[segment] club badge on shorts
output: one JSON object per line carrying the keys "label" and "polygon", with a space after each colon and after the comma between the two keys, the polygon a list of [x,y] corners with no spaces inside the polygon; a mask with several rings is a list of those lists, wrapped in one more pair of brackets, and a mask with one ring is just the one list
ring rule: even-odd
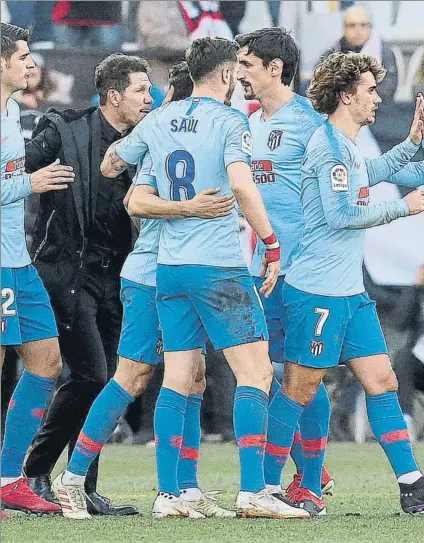
{"label": "club badge on shorts", "polygon": [[310,346],[310,351],[312,355],[316,357],[322,354],[324,350],[324,342],[323,342],[319,340],[312,340]]}

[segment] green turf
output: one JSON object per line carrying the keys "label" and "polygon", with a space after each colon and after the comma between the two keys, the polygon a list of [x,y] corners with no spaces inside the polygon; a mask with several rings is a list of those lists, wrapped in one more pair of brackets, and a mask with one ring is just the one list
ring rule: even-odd
{"label": "green turf", "polygon": [[[397,487],[387,461],[377,445],[330,444],[327,456],[327,464],[336,479],[336,493],[328,501],[328,517],[308,520],[199,520],[181,519],[153,520],[149,514],[156,486],[154,450],[143,447],[121,446],[108,446],[103,455],[99,490],[116,502],[137,504],[145,516],[119,519],[105,518],[86,521],[71,521],[60,518],[38,518],[11,512],[11,518],[2,522],[2,543],[40,543],[49,542],[72,543],[111,542],[133,543],[144,542],[155,543],[190,542],[246,543],[257,542],[299,543],[332,542],[414,543],[424,542],[424,517],[411,517],[400,512]],[[202,488],[206,490],[223,489],[227,491],[221,501],[230,507],[233,502],[238,482],[237,456],[235,447],[230,445],[203,445],[200,467]],[[424,466],[424,443],[415,448],[418,460]],[[287,467],[287,474],[292,473],[292,464]]]}

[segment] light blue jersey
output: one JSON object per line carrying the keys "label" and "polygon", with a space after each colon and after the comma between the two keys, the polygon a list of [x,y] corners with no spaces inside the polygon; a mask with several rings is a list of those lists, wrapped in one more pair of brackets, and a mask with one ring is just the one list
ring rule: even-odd
{"label": "light blue jersey", "polygon": [[31,186],[29,177],[25,172],[25,147],[20,122],[20,112],[18,104],[10,98],[7,102],[7,113],[1,116],[1,249],[1,267],[8,268],[20,268],[28,265],[31,261],[26,247],[24,225],[24,199],[31,194]]}
{"label": "light blue jersey", "polygon": [[[159,247],[159,242],[162,226],[162,220],[156,219],[145,219],[141,221],[139,236],[135,243],[133,251],[129,254],[124,264],[121,274],[122,278],[136,283],[156,288],[157,259]],[[152,168],[152,164],[149,152],[144,158],[142,166],[133,181],[135,185],[155,185],[155,179],[151,174]]]}
{"label": "light blue jersey", "polygon": [[[251,137],[247,119],[243,114],[215,100],[208,98],[189,98],[182,101],[168,103],[149,114],[116,148],[118,155],[128,163],[137,164],[149,150],[152,158],[159,195],[162,199],[178,201],[192,198],[201,191],[220,187],[219,196],[231,195],[231,190],[226,169],[231,163],[238,162],[250,163]],[[190,264],[223,267],[246,267],[240,243],[237,211],[234,209],[230,215],[214,219],[185,218],[164,220],[157,263],[169,265],[181,265]]]}
{"label": "light blue jersey", "polygon": [[301,291],[326,296],[352,296],[364,292],[362,266],[363,260],[365,229],[387,223],[409,214],[409,208],[404,200],[391,201],[369,206],[369,186],[384,180],[410,186],[419,186],[422,181],[422,163],[412,163],[404,168],[419,148],[408,139],[380,157],[370,160],[363,158],[354,142],[343,132],[326,121],[314,134],[308,144],[302,167],[302,187],[301,200],[304,214],[305,226],[299,251],[286,277],[286,282]]}
{"label": "light blue jersey", "polygon": [[[308,141],[317,128],[323,123],[323,119],[313,108],[308,99],[295,94],[291,100],[283,106],[269,120],[264,120],[262,109],[252,114],[249,120],[252,133],[252,173],[263,200],[274,231],[281,244],[281,268],[280,275],[286,275],[296,253],[301,240],[304,223],[300,198],[301,188],[301,165]],[[259,277],[263,255],[266,247],[259,239],[255,248],[250,271],[254,275]]]}

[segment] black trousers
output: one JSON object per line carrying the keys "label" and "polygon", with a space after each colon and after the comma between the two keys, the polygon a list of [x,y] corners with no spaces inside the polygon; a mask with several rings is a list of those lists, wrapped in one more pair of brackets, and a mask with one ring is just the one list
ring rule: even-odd
{"label": "black trousers", "polygon": [[[104,268],[98,263],[92,263],[85,271],[83,286],[77,295],[77,307],[72,331],[60,331],[59,340],[62,355],[71,373],[66,382],[57,389],[41,427],[34,441],[25,466],[26,476],[31,477],[50,473],[67,445],[70,458],[81,429],[94,400],[112,376],[116,368],[117,352],[122,319],[122,307],[119,297],[120,286],[118,266],[114,269]],[[86,481],[86,492],[90,493],[96,491],[99,457],[91,464]]]}

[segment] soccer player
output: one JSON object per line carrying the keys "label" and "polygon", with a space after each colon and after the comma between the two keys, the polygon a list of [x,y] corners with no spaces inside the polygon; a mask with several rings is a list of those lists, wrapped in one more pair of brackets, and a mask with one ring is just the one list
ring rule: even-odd
{"label": "soccer player", "polygon": [[3,363],[6,346],[14,347],[23,361],[25,368],[10,402],[6,420],[1,462],[1,501],[5,508],[37,513],[59,513],[61,508],[37,496],[29,487],[27,479],[22,477],[22,465],[29,446],[40,425],[48,398],[61,371],[61,359],[58,345],[56,324],[47,293],[31,261],[26,247],[24,227],[24,199],[32,193],[40,193],[52,190],[66,190],[74,175],[71,167],[54,164],[38,171],[30,176],[25,174],[25,151],[18,104],[9,97],[16,91],[27,89],[29,73],[34,66],[28,45],[29,31],[17,26],[1,23],[1,131],[2,137],[1,170],[1,293],[2,300],[1,317],[2,344],[1,349],[1,365]]}
{"label": "soccer player", "polygon": [[[165,375],[155,412],[155,427],[159,493],[153,508],[153,515],[163,498],[175,506],[175,515],[179,515],[181,501],[177,478],[177,467],[187,405],[187,401],[200,350],[207,334],[217,350],[222,349],[237,379],[234,407],[234,427],[239,448],[241,484],[236,506],[239,514],[246,516],[260,516],[276,518],[310,516],[304,510],[292,507],[272,496],[266,489],[263,474],[263,455],[266,443],[268,393],[272,378],[272,367],[268,356],[267,329],[258,294],[245,266],[240,245],[237,213],[234,209],[230,215],[211,220],[188,218],[164,220],[159,247],[157,278],[157,301],[165,352]],[[267,247],[264,260],[264,271],[268,269],[268,275],[260,289],[267,295],[271,293],[279,274],[279,244],[267,217],[261,198],[253,182],[250,170],[251,137],[246,116],[224,105],[231,97],[236,81],[238,45],[232,41],[216,38],[202,38],[193,42],[185,55],[195,87],[189,99],[168,104],[155,111],[126,138],[108,150],[101,167],[105,176],[114,177],[129,164],[137,163],[150,150],[158,188],[151,187],[151,193],[177,205],[206,189],[219,188],[222,196],[234,194],[244,215]]]}
{"label": "soccer player", "polygon": [[[142,224],[134,249],[127,258],[121,273],[121,297],[124,310],[123,323],[118,351],[119,361],[115,375],[94,402],[77,442],[75,449],[65,472],[60,474],[53,483],[53,489],[60,502],[64,517],[79,520],[91,517],[87,511],[84,484],[89,467],[113,432],[119,420],[131,402],[145,391],[157,364],[163,362],[162,340],[155,302],[157,257],[162,220],[158,219],[145,219]],[[199,355],[198,369],[188,398],[182,445],[178,465],[178,482],[184,502],[182,512],[193,518],[217,517],[223,518],[236,516],[234,512],[219,507],[212,496],[200,491],[197,476],[197,463],[201,438],[200,415],[201,403],[205,387],[205,361],[203,355]],[[232,196],[214,197],[211,191],[204,191],[191,200],[180,202],[176,206],[171,202],[160,200],[157,215],[163,218],[177,218],[181,216],[191,216],[201,218],[213,218],[230,214],[235,202]],[[130,215],[134,217],[142,216],[147,196],[137,188],[153,182],[149,178],[152,167],[150,156],[146,156],[126,199]],[[186,62],[181,62],[170,70],[169,87],[165,102],[189,96],[193,87]],[[163,500],[160,513],[164,518],[169,512],[167,500]]]}
{"label": "soccer player", "polygon": [[[282,295],[284,279],[300,243],[304,222],[300,199],[301,187],[301,165],[306,146],[311,136],[323,122],[323,117],[314,110],[309,100],[294,93],[290,86],[298,65],[299,49],[291,35],[283,28],[266,28],[235,37],[240,46],[238,78],[244,88],[246,100],[258,99],[262,107],[249,117],[252,134],[252,167],[253,177],[261,194],[273,228],[282,244],[281,272],[275,288],[269,298],[262,297],[270,337],[269,348],[271,360],[281,364],[284,360],[284,339],[286,320]],[[324,456],[328,433],[330,414],[330,403],[325,386],[321,383],[315,396],[303,414],[290,452],[298,470],[293,482],[287,490],[286,497],[302,494],[304,506],[312,515],[326,515],[326,509],[321,497],[322,491],[332,493],[334,484],[327,470],[323,469]],[[265,482],[272,493],[277,496],[281,495],[282,458],[288,457],[289,449],[281,444],[281,428],[285,423],[281,413],[282,393],[278,382],[274,377],[269,413],[268,438],[265,456]],[[250,271],[254,275],[257,286],[261,283],[260,274],[264,246],[260,242],[255,248]]]}
{"label": "soccer player", "polygon": [[298,421],[314,396],[328,368],[337,366],[340,361],[347,365],[365,388],[369,423],[374,435],[386,453],[400,486],[402,509],[409,513],[424,511],[424,478],[415,461],[408,432],[397,398],[397,382],[391,366],[375,306],[364,290],[362,270],[365,229],[387,223],[398,218],[422,212],[424,208],[424,192],[414,191],[401,200],[369,205],[369,186],[384,180],[417,188],[424,181],[424,163],[408,163],[418,150],[423,138],[424,102],[419,95],[409,137],[405,141],[377,159],[365,160],[354,143],[360,127],[374,122],[377,108],[381,101],[376,88],[385,76],[385,70],[373,56],[354,53],[333,53],[316,67],[308,93],[314,107],[320,113],[328,114],[328,119],[313,135],[309,141],[302,166],[302,192],[301,199],[305,222],[300,248],[286,276],[283,294],[287,319],[285,347],[285,373],[283,386],[281,416],[285,423],[282,427],[282,446],[290,448]]}

